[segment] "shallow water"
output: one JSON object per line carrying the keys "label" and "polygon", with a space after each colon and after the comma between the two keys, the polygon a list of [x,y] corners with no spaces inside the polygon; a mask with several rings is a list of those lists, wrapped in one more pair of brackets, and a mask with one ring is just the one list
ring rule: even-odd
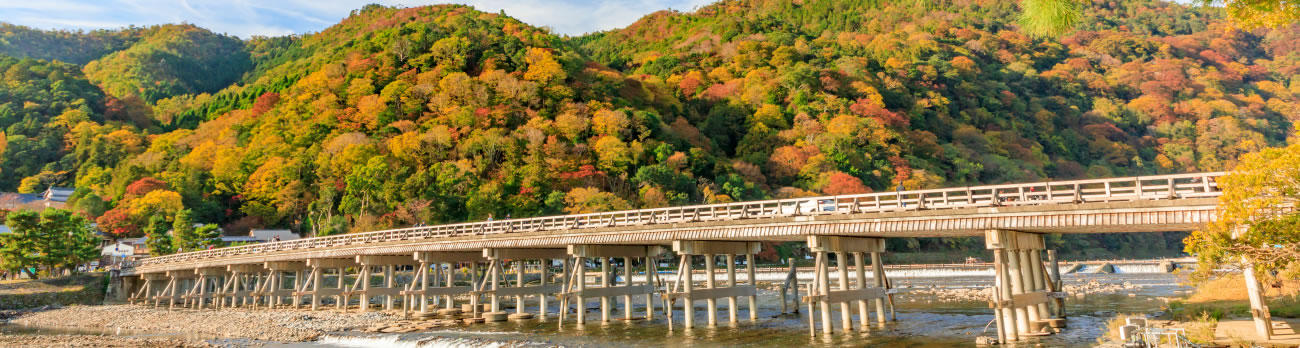
{"label": "shallow water", "polygon": [[[746,301],[739,301],[740,323],[734,327],[726,323],[727,313],[725,309],[718,314],[720,325],[716,328],[704,328],[703,300],[697,304],[697,328],[689,330],[682,328],[680,309],[675,311],[677,328],[670,330],[660,311],[652,322],[614,320],[608,324],[599,324],[599,311],[589,312],[588,324],[581,327],[570,321],[561,328],[555,318],[545,322],[497,323],[408,334],[379,334],[339,333],[305,345],[320,347],[432,347],[566,346],[579,347],[834,347],[851,346],[930,347],[972,346],[977,335],[995,335],[992,312],[984,301],[952,302],[936,303],[933,299],[911,297],[906,300],[908,290],[918,288],[980,288],[991,286],[991,277],[957,276],[895,279],[904,293],[897,295],[897,320],[881,325],[873,324],[869,333],[838,333],[839,313],[833,310],[832,320],[838,332],[829,336],[809,337],[807,316],[779,315],[779,296],[771,291],[759,291],[760,320],[756,323],[748,322]],[[1096,281],[1119,284],[1127,282],[1139,288],[1119,294],[1092,295],[1067,299],[1068,326],[1062,333],[1037,339],[1038,344],[1056,347],[1083,347],[1095,345],[1106,323],[1116,313],[1147,313],[1160,310],[1165,298],[1179,296],[1187,289],[1178,275],[1158,273],[1084,274],[1062,276],[1066,283]],[[640,299],[633,299],[637,306],[634,315],[643,315]],[[623,312],[620,308],[611,312],[620,319]],[[726,301],[719,301],[720,308],[725,308]]]}

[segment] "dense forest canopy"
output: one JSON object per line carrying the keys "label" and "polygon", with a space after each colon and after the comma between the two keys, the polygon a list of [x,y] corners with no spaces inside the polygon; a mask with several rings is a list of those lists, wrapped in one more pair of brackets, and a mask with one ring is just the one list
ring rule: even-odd
{"label": "dense forest canopy", "polygon": [[[1221,10],[1155,1],[1085,3],[1076,30],[1058,38],[1038,38],[1019,31],[1016,3],[993,1],[864,1],[730,0],[689,13],[662,11],[620,30],[565,38],[506,16],[454,4],[401,9],[370,5],[318,34],[239,40],[185,24],[84,33],[45,32],[10,26],[0,33],[0,54],[41,59],[0,58],[6,90],[0,91],[0,122],[8,141],[0,163],[0,190],[31,189],[53,184],[78,187],[72,206],[118,236],[140,235],[183,211],[188,220],[223,224],[227,231],[279,226],[318,235],[427,223],[800,196],[1040,180],[1231,169],[1240,154],[1285,143],[1300,110],[1300,25],[1243,31],[1223,25]],[[1123,238],[1139,238],[1156,249],[1180,250],[1176,237],[1110,235],[1052,238],[1081,251],[1114,250]],[[909,250],[979,247],[971,240],[906,240],[896,247]],[[103,50],[72,50],[76,42],[99,42]],[[25,39],[49,49],[20,49]],[[19,150],[45,157],[9,156]]]}

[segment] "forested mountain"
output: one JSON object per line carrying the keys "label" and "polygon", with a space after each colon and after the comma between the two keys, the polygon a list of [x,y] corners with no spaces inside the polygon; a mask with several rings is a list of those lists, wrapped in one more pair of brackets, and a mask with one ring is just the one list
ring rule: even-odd
{"label": "forested mountain", "polygon": [[[5,122],[3,104],[16,111],[38,104],[31,125],[46,127],[68,108],[45,100],[83,100],[81,122],[64,121],[60,155],[18,166],[7,160],[0,190],[14,189],[20,178],[79,187],[73,205],[119,235],[138,235],[151,216],[169,216],[188,208],[194,221],[223,223],[229,232],[257,226],[285,227],[319,235],[425,223],[798,196],[1020,181],[1229,169],[1238,154],[1283,142],[1300,113],[1300,27],[1247,32],[1224,27],[1217,10],[1153,1],[1093,2],[1077,31],[1057,39],[1030,38],[1016,29],[1014,2],[764,1],[723,1],[691,13],[657,12],[626,28],[577,37],[561,37],[505,16],[453,5],[398,9],[371,5],[318,34],[241,41],[183,24],[141,30],[138,40],[84,65],[85,77],[68,64],[26,60],[28,65],[55,66],[90,91],[12,96],[0,92],[0,122],[9,138],[5,159],[28,133]],[[1177,250],[1177,238],[1110,236],[1053,240],[1085,251],[1113,248],[1118,238],[1146,238],[1152,249]],[[903,240],[901,250],[971,248],[973,241]],[[7,83],[54,89],[50,72],[8,76]]]}
{"label": "forested mountain", "polygon": [[109,54],[85,65],[86,75],[112,95],[119,97],[137,97],[151,103],[161,99],[178,95],[216,92],[236,81],[251,67],[249,55],[238,38],[215,34],[207,30],[190,25],[161,25],[144,30],[141,39],[126,49]]}
{"label": "forested mountain", "polygon": [[99,58],[108,53],[123,49],[139,39],[140,28],[131,28],[119,30],[98,30],[87,32],[55,31],[46,31],[0,22],[0,54],[20,58],[32,58],[46,60],[57,60],[80,65]]}

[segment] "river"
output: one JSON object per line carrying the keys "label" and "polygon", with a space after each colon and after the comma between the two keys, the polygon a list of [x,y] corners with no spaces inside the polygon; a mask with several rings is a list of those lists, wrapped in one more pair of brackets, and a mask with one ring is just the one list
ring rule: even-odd
{"label": "river", "polygon": [[[773,291],[759,290],[760,321],[750,324],[741,300],[741,323],[734,328],[725,323],[726,310],[719,312],[719,328],[681,329],[680,310],[676,311],[678,327],[670,331],[660,312],[652,322],[615,320],[602,326],[597,319],[580,328],[570,321],[561,327],[554,318],[544,322],[532,321],[483,324],[456,329],[400,334],[335,333],[315,342],[272,344],[273,347],[508,347],[551,346],[592,347],[800,347],[884,346],[899,347],[934,347],[973,346],[976,335],[996,335],[991,323],[993,316],[984,301],[937,301],[936,296],[909,296],[909,292],[921,289],[980,288],[991,286],[990,276],[957,275],[953,276],[896,278],[896,282],[903,292],[897,296],[897,320],[881,326],[873,325],[869,333],[838,333],[810,338],[807,317],[780,314],[779,296]],[[1118,273],[1114,274],[1071,274],[1062,276],[1066,284],[1096,282],[1104,284],[1129,284],[1131,289],[1118,293],[1077,296],[1067,299],[1068,326],[1060,334],[1039,338],[1038,342],[1047,346],[1081,347],[1095,345],[1105,329],[1105,323],[1117,313],[1149,313],[1159,311],[1167,299],[1184,296],[1187,289],[1179,275],[1164,273]],[[834,313],[834,321],[838,327],[838,313]],[[621,309],[614,311],[616,317],[621,317]]]}

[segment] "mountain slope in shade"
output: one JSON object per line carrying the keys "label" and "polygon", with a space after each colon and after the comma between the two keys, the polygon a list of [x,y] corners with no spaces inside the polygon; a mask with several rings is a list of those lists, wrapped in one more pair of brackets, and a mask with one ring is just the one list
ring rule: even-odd
{"label": "mountain slope in shade", "polygon": [[88,77],[102,86],[108,93],[121,98],[134,96],[150,102],[177,95],[215,92],[233,83],[252,66],[243,42],[237,38],[213,33],[207,30],[190,25],[161,25],[143,30],[141,39],[125,49],[108,54],[94,61],[87,63],[84,69]]}
{"label": "mountain slope in shade", "polygon": [[0,54],[21,58],[30,58],[46,60],[56,60],[81,65],[129,46],[140,38],[141,28],[132,28],[120,30],[68,31],[49,31],[5,23],[0,23]]}

